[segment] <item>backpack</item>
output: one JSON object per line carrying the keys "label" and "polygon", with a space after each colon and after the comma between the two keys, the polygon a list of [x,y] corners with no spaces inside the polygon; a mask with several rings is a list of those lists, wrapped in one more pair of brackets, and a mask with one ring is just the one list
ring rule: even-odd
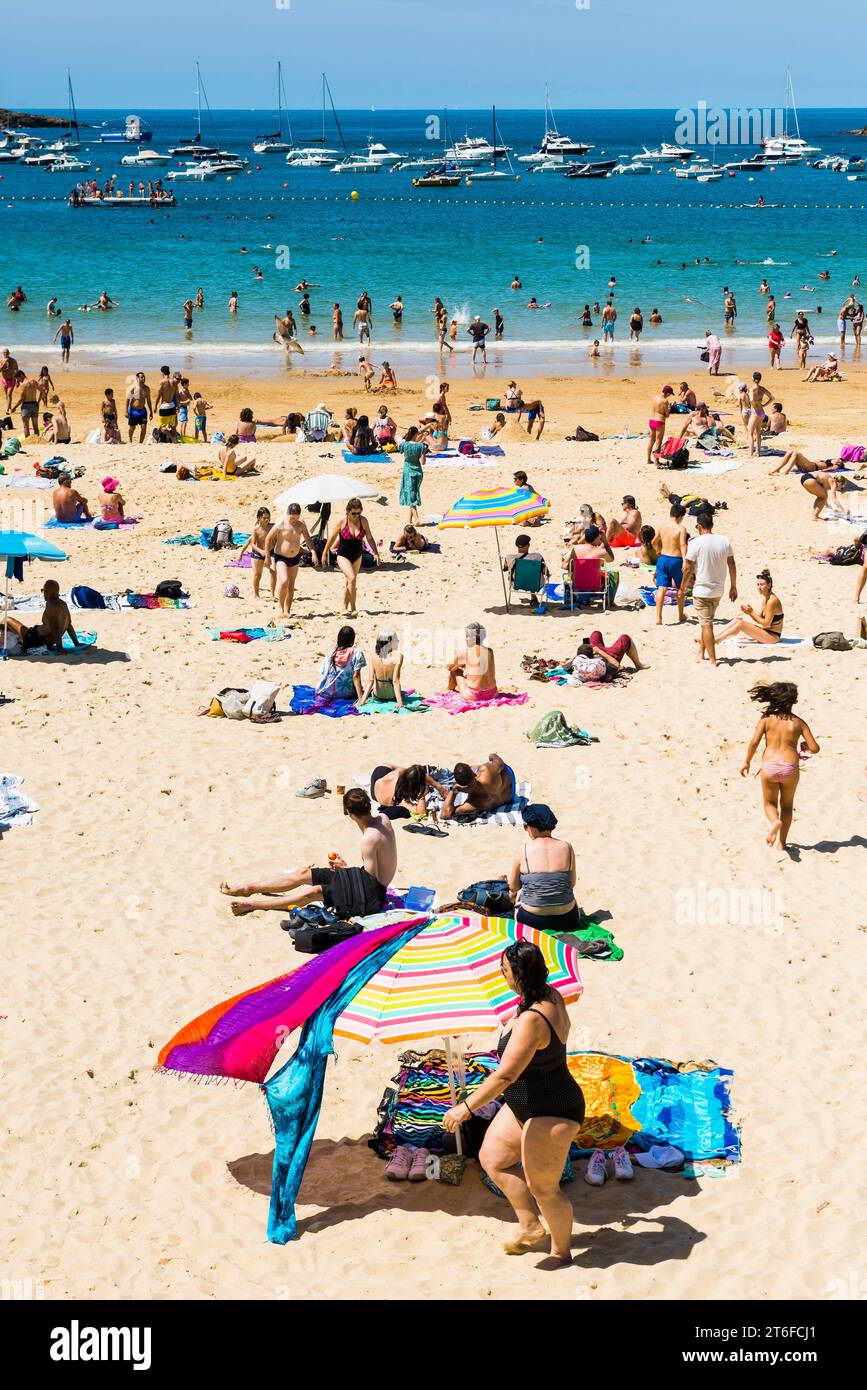
{"label": "backpack", "polygon": [[215,524],[208,542],[208,548],[214,550],[230,547],[234,545],[232,524],[227,519],[222,519]]}
{"label": "backpack", "polygon": [[488,398],[486,401],[486,407],[487,411],[496,411],[500,409],[500,398]]}
{"label": "backpack", "polygon": [[861,564],[863,552],[860,544],[849,545],[838,547],[834,554],[830,558],[829,563],[836,566],[845,566]]}
{"label": "backpack", "polygon": [[850,651],[853,644],[845,638],[844,634],[838,631],[818,633],[813,639],[813,646],[824,650],[845,651]]}
{"label": "backpack", "polygon": [[583,426],[578,425],[575,429],[574,437],[575,441],[582,442],[598,442],[599,438],[598,434],[586,430]]}
{"label": "backpack", "polygon": [[472,457],[476,455],[476,447],[472,440],[461,440],[458,445],[458,450],[459,454]]}
{"label": "backpack", "polygon": [[664,457],[668,468],[673,469],[682,469],[687,467],[689,462],[689,450],[674,438],[670,438],[665,441],[658,457]]}
{"label": "backpack", "polygon": [[187,596],[180,581],[173,579],[159,582],[154,591],[154,596],[158,598],[163,597],[173,599],[180,599]]}
{"label": "backpack", "polygon": [[513,917],[514,909],[508,889],[507,879],[478,881],[458,893],[458,901],[473,907],[484,915]]}
{"label": "backpack", "polygon": [[100,609],[104,610],[107,606],[103,595],[94,589],[85,585],[77,585],[71,589],[71,599],[74,607],[81,609]]}
{"label": "backpack", "polygon": [[166,429],[156,426],[152,429],[151,440],[153,443],[166,444],[171,444],[173,441],[172,432],[168,429]]}

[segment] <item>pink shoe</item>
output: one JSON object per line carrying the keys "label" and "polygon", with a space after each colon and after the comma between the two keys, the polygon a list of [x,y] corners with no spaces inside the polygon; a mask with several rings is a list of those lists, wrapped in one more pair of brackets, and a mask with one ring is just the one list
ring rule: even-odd
{"label": "pink shoe", "polygon": [[429,1151],[424,1147],[418,1147],[410,1150],[412,1157],[408,1178],[410,1182],[419,1182],[425,1180],[427,1176],[427,1163],[429,1155]]}
{"label": "pink shoe", "polygon": [[385,1169],[385,1177],[391,1181],[405,1181],[409,1174],[413,1156],[413,1150],[408,1146],[398,1146],[394,1152]]}

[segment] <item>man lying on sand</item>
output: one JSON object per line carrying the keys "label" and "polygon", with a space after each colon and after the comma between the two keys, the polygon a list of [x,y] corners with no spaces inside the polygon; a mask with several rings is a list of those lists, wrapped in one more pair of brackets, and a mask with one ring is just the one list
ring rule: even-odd
{"label": "man lying on sand", "polygon": [[[515,799],[516,781],[514,772],[497,753],[490,753],[487,762],[475,767],[462,763],[456,764],[453,771],[456,786],[446,794],[440,816],[442,820],[465,817],[494,810],[502,806],[510,805]],[[462,797],[460,804],[456,804],[457,797]]]}
{"label": "man lying on sand", "polygon": [[81,646],[73,625],[68,605],[60,598],[60,589],[57,580],[46,580],[42,590],[46,606],[39,624],[29,627],[10,615],[7,619],[9,632],[16,635],[24,652],[44,645],[51,651],[62,651],[64,634],[68,633],[75,647]]}
{"label": "man lying on sand", "polygon": [[343,813],[352,819],[361,833],[361,867],[349,867],[340,856],[331,853],[328,866],[323,868],[307,866],[285,872],[263,882],[234,887],[222,882],[221,892],[243,900],[232,903],[232,912],[238,917],[259,910],[285,911],[314,902],[322,902],[326,908],[344,920],[381,911],[385,907],[387,889],[397,871],[397,851],[394,832],[389,820],[382,814],[373,814],[369,796],[359,787],[346,792],[343,797]]}

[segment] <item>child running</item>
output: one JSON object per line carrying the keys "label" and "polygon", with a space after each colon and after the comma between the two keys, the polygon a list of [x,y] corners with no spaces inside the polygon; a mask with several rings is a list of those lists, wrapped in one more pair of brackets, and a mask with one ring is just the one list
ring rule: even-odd
{"label": "child running", "polygon": [[[248,551],[251,555],[252,563],[253,595],[257,600],[260,596],[260,585],[263,572],[266,565],[266,551],[268,538],[272,528],[270,510],[265,507],[260,507],[257,512],[255,525],[248,540],[241,550],[238,558],[239,562]],[[274,601],[277,576],[276,567],[273,563],[267,563],[270,586],[270,598]]]}
{"label": "child running", "polygon": [[821,751],[806,722],[792,713],[798,698],[797,685],[789,682],[775,682],[767,685],[757,685],[750,690],[750,698],[765,707],[749,745],[740,774],[745,777],[749,774],[751,761],[764,737],[765,743],[762,764],[760,768],[764,812],[771,825],[766,842],[773,847],[777,842],[781,850],[787,851],[787,836],[792,823],[794,799],[800,776],[800,749],[805,748],[814,755]]}

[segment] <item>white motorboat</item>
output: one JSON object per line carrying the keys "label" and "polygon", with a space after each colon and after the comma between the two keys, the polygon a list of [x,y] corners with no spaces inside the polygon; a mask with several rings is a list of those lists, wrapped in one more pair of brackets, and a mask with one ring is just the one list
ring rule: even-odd
{"label": "white motorboat", "polygon": [[383,167],[381,163],[358,156],[352,156],[348,159],[343,160],[331,166],[331,172],[341,174],[347,173],[360,174],[371,174],[380,172]]}
{"label": "white motorboat", "polygon": [[710,161],[702,157],[696,157],[690,164],[674,169],[674,174],[676,178],[685,179],[697,179],[710,170]]}
{"label": "white motorboat", "polygon": [[126,117],[123,131],[103,131],[99,138],[101,143],[132,143],[139,144],[149,142],[152,138],[152,131],[143,124],[139,116],[130,114]]}
{"label": "white motorboat", "polygon": [[[786,68],[786,87],[784,129],[781,135],[762,140],[761,145],[766,154],[776,162],[797,163],[809,156],[821,153],[820,148],[809,144],[800,135],[799,122],[790,69]],[[794,124],[794,136],[789,133],[790,117]]]}
{"label": "white motorboat", "polygon": [[568,162],[561,157],[547,158],[543,157],[537,161],[534,155],[532,166],[530,170],[530,174],[545,174],[554,173],[562,175],[566,167],[568,167]]}
{"label": "white motorboat", "polygon": [[483,137],[473,137],[466,135],[464,139],[455,141],[451,147],[445,151],[445,157],[447,161],[461,164],[482,164],[490,162],[497,158],[504,158],[511,148],[504,145],[493,144]]}
{"label": "white motorboat", "polygon": [[0,163],[4,163],[9,164],[14,162],[16,163],[20,161],[24,152],[22,148],[18,148],[11,146],[6,147],[0,147]]}
{"label": "white motorboat", "polygon": [[138,167],[146,168],[169,163],[172,157],[169,153],[164,154],[152,149],[140,150],[137,153],[123,156],[120,161],[123,166]]}
{"label": "white motorboat", "polygon": [[703,173],[699,174],[696,181],[702,184],[713,183],[721,180],[724,176],[722,171],[717,169],[710,169]]}
{"label": "white motorboat", "polygon": [[527,163],[538,163],[553,159],[570,161],[575,156],[585,155],[594,147],[590,144],[574,140],[558,131],[555,117],[549,101],[549,93],[546,85],[544,111],[544,131],[538,152],[518,157],[518,162]]}
{"label": "white motorboat", "polygon": [[200,182],[213,179],[217,176],[217,169],[207,162],[199,162],[187,165],[184,169],[167,171],[166,178],[173,181],[187,180]]}
{"label": "white motorboat", "polygon": [[666,162],[683,161],[696,158],[696,151],[684,146],[663,142],[657,150],[650,150],[645,147],[637,157],[643,162]]}
{"label": "white motorboat", "polygon": [[42,151],[38,153],[25,155],[20,162],[26,165],[47,167],[55,162],[59,156],[55,153],[47,153]]}
{"label": "white motorboat", "polygon": [[311,150],[296,150],[286,156],[287,165],[291,168],[331,168],[338,162],[339,157],[336,151],[317,151]]}
{"label": "white motorboat", "polygon": [[615,165],[611,172],[612,174],[625,176],[648,175],[654,172],[652,165],[640,161],[636,159],[630,162],[622,162]]}
{"label": "white motorboat", "polygon": [[79,173],[91,169],[91,162],[82,160],[73,154],[67,153],[57,157],[54,163],[47,167],[50,173]]}

